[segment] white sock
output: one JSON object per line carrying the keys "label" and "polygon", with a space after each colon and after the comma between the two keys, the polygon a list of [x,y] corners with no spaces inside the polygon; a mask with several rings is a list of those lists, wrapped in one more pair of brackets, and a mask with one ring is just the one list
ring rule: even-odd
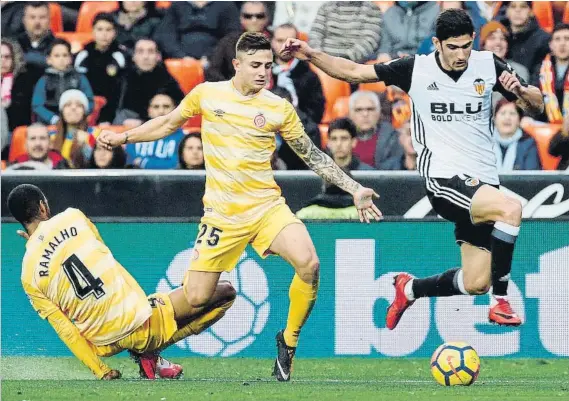
{"label": "white sock", "polygon": [[413,281],[415,279],[410,279],[406,284],[404,288],[404,291],[406,298],[410,301],[416,300],[415,299],[412,287]]}
{"label": "white sock", "polygon": [[162,368],[166,368],[170,366],[170,362],[167,360],[161,357],[159,357],[157,361],[157,368],[162,369]]}
{"label": "white sock", "polygon": [[489,298],[491,298],[491,301],[490,306],[493,307],[498,303],[498,299],[502,299],[508,301],[508,297],[507,296],[503,296],[493,295]]}

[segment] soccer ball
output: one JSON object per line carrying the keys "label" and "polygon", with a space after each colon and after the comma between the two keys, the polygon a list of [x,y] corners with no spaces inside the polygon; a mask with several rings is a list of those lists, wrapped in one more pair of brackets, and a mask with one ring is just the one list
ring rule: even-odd
{"label": "soccer ball", "polygon": [[480,369],[480,358],[474,349],[468,344],[461,342],[449,342],[438,347],[431,359],[431,372],[436,382],[444,386],[449,386],[462,385],[467,386],[473,384],[477,379]]}
{"label": "soccer ball", "polygon": [[[224,317],[207,330],[196,336],[190,336],[176,343],[179,348],[203,355],[224,357],[237,354],[252,344],[257,336],[261,333],[268,319],[270,310],[268,281],[262,267],[253,259],[248,257],[247,253],[243,252],[235,269],[228,273],[222,273],[220,279],[230,281],[237,292],[237,298]],[[190,264],[193,253],[193,247],[177,254],[169,265],[166,276],[159,281],[156,292],[167,292],[181,285],[184,275]]]}

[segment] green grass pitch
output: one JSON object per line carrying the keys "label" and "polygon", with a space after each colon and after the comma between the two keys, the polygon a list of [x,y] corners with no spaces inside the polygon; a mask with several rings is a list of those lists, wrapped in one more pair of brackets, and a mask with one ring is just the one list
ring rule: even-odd
{"label": "green grass pitch", "polygon": [[378,400],[410,400],[414,401],[431,400],[475,401],[480,400],[510,400],[514,401],[569,400],[569,359],[483,359],[480,377],[473,386],[446,388],[439,386],[432,380],[427,359],[367,359],[349,358],[327,359],[296,359],[291,383],[277,383],[270,375],[273,361],[265,359],[171,358],[183,365],[186,371],[182,379],[174,381],[159,380],[152,382],[138,379],[136,366],[127,358],[116,357],[109,360],[109,365],[123,372],[123,380],[111,382],[95,381],[86,368],[73,358],[2,357],[2,401],[89,401],[93,400],[116,401],[131,400],[135,401],[216,400],[222,401],[255,400],[308,400],[312,401],[327,400],[357,401]]}

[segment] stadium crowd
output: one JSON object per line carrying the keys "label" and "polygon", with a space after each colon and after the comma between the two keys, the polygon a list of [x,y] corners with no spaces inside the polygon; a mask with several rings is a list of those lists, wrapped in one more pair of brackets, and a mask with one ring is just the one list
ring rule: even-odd
{"label": "stadium crowd", "polygon": [[[569,164],[569,1],[542,2],[457,2],[453,1],[431,2],[245,2],[169,1],[83,2],[29,2],[1,1],[1,140],[3,169],[129,168],[154,169],[204,169],[199,117],[191,118],[183,128],[161,141],[128,145],[111,151],[95,146],[95,136],[99,127],[121,131],[172,111],[184,96],[200,82],[229,80],[234,72],[232,63],[238,38],[243,31],[262,32],[270,38],[276,56],[267,88],[290,101],[297,111],[309,136],[345,170],[415,170],[417,157],[411,144],[410,126],[411,106],[408,97],[399,88],[378,83],[355,86],[333,79],[305,61],[280,59],[278,51],[288,36],[306,39],[311,46],[331,54],[364,63],[386,62],[395,58],[432,52],[433,23],[441,9],[464,8],[471,15],[476,31],[474,50],[488,50],[507,60],[525,81],[540,88],[546,105],[543,115],[534,121],[513,104],[494,94],[494,135],[497,164],[501,173],[517,170],[567,170]],[[307,167],[278,135],[272,168],[294,170]]]}

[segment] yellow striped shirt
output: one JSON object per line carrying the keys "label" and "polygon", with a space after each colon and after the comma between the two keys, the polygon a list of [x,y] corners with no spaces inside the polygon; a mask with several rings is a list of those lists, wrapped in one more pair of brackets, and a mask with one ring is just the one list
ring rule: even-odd
{"label": "yellow striped shirt", "polygon": [[110,250],[103,242],[96,228],[79,209],[69,208],[63,212],[40,224],[28,241],[22,267],[22,285],[34,308],[44,319],[59,309],[77,326],[82,336],[95,345],[104,345],[112,343],[126,336],[144,323],[151,315],[152,311],[144,291],[133,278],[114,258]]}
{"label": "yellow striped shirt", "polygon": [[260,218],[267,210],[284,201],[280,189],[274,179],[271,163],[271,158],[276,148],[275,136],[278,131],[285,140],[295,140],[304,134],[304,128],[293,106],[286,100],[264,89],[252,96],[244,96],[235,89],[232,81],[202,83],[192,90],[182,102],[182,117],[186,119],[197,114],[202,114],[202,126],[201,131],[206,172],[206,188],[204,198],[205,215],[219,218],[234,223],[242,223]]}

